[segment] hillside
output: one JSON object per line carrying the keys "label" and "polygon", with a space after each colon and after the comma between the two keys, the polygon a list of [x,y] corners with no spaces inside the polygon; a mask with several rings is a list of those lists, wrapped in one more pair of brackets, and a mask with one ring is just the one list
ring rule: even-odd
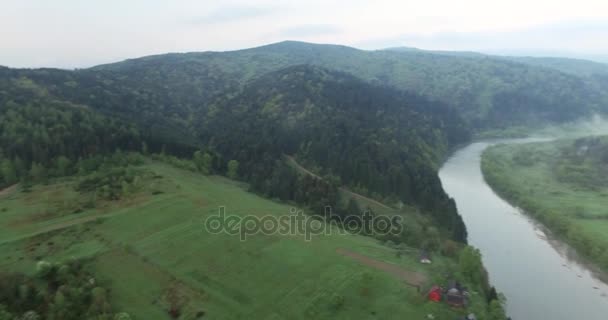
{"label": "hillside", "polygon": [[[240,184],[220,176],[206,176],[147,159],[145,163],[131,167],[144,173],[140,181],[118,200],[97,200],[95,206],[76,213],[69,213],[64,209],[78,206],[77,186],[88,179],[86,175],[62,180],[58,183],[36,186],[28,193],[16,187],[0,195],[0,203],[3,213],[0,217],[0,288],[10,288],[10,272],[20,272],[29,276],[40,272],[35,267],[37,261],[60,265],[82,260],[84,270],[89,270],[97,287],[107,288],[103,297],[105,312],[126,312],[134,319],[236,319],[240,318],[349,319],[363,315],[384,319],[423,318],[432,313],[437,319],[454,319],[464,313],[441,304],[426,301],[424,294],[431,285],[448,281],[447,276],[466,279],[461,273],[456,259],[437,255],[432,266],[418,264],[418,251],[405,246],[387,247],[368,237],[343,232],[331,226],[331,233],[313,234],[312,241],[306,241],[305,232],[310,228],[295,229],[293,233],[258,233],[248,235],[247,241],[240,240],[238,235],[211,232],[206,227],[206,219],[217,214],[222,205],[227,215],[244,218],[249,215],[280,218],[290,215],[292,206],[271,201],[245,191]],[[63,297],[50,301],[50,312],[64,319],[72,319],[77,309],[67,308],[58,301],[72,301],[71,289],[75,284],[71,282],[55,295]],[[471,298],[470,309],[481,315],[485,314],[485,298],[477,295]],[[17,309],[22,304],[14,303],[9,310]],[[0,297],[4,299],[6,291],[0,289]],[[421,285],[421,294],[412,285]],[[92,307],[88,315],[96,314]]]}
{"label": "hillside", "polygon": [[297,42],[283,42],[256,48],[229,52],[216,52],[173,54],[146,57],[97,67],[91,70],[112,72],[123,77],[135,77],[140,80],[134,85],[149,87],[162,82],[167,87],[158,89],[167,92],[190,92],[192,97],[197,96],[201,105],[206,103],[208,98],[226,88],[234,88],[255,77],[293,65],[310,64],[349,73],[366,81],[418,93],[430,99],[441,101],[458,111],[475,129],[494,129],[514,125],[535,125],[539,122],[563,122],[598,111],[605,111],[606,102],[605,97],[600,95],[602,89],[589,84],[580,77],[549,68],[510,61],[502,58],[464,54],[451,55],[420,51],[365,51],[342,46],[313,44]]}
{"label": "hillside", "polygon": [[584,60],[564,58],[538,57],[508,57],[506,58],[518,62],[554,69],[577,76],[588,77],[601,75],[605,76],[608,75],[608,64]]}
{"label": "hillside", "polygon": [[586,77],[596,75],[604,75],[608,74],[608,65],[605,63],[588,60],[573,58],[568,58],[547,56],[545,57],[516,55],[488,54],[470,51],[455,51],[433,50],[427,50],[409,47],[392,47],[383,50],[387,51],[413,53],[422,53],[442,55],[467,57],[476,58],[486,58],[501,59],[536,66],[544,67],[556,70],[573,75]]}
{"label": "hillside", "polygon": [[167,97],[151,88],[134,89],[127,83],[119,82],[112,76],[107,76],[102,73],[78,72],[53,69],[11,69],[5,68],[0,70],[0,106],[3,112],[18,106],[35,105],[49,107],[61,105],[71,107],[115,119],[130,125],[134,125],[141,131],[141,135],[147,139],[153,148],[160,150],[161,144],[166,144],[177,152],[181,149],[190,150],[196,143],[187,120],[191,112],[181,108]]}
{"label": "hillside", "polygon": [[[436,218],[436,223],[450,231],[457,240],[464,241],[466,237],[465,227],[457,213],[454,204],[447,198],[435,173],[441,160],[452,147],[469,140],[469,132],[457,114],[442,104],[431,102],[419,96],[368,84],[349,75],[311,66],[295,66],[263,76],[246,85],[242,92],[233,98],[212,104],[204,118],[202,140],[224,157],[239,160],[243,172],[255,186],[268,177],[282,182],[289,179],[281,174],[281,166],[272,162],[283,154],[293,155],[308,166],[320,168],[320,174],[338,177],[340,182],[368,194],[416,205],[429,212]],[[282,183],[280,188],[259,186],[268,196],[281,198],[290,190]]]}
{"label": "hillside", "polygon": [[[285,200],[296,200],[296,195],[284,186],[293,185],[295,175],[284,170],[285,165],[276,162],[285,154],[296,155],[311,164],[323,168],[323,173],[336,175],[347,185],[358,188],[362,193],[418,206],[438,218],[436,222],[460,241],[466,240],[466,231],[454,207],[441,188],[436,172],[439,162],[451,148],[469,139],[469,131],[456,112],[439,103],[433,103],[422,97],[367,83],[350,75],[312,66],[294,66],[251,80],[242,88],[216,95],[209,103],[195,108],[181,103],[162,102],[171,98],[150,88],[136,89],[121,84],[105,73],[96,74],[91,71],[73,72],[57,70],[4,70],[0,75],[0,100],[3,104],[2,112],[9,115],[0,136],[5,142],[5,185],[27,176],[34,163],[49,168],[57,166],[57,158],[62,155],[72,162],[117,148],[140,151],[144,145],[151,152],[164,151],[190,158],[197,148],[207,149],[219,161],[218,170],[225,171],[227,161],[233,159],[240,162],[240,176],[258,192]],[[90,127],[115,123],[117,129],[106,138],[108,149],[99,149],[100,139],[90,134]],[[76,135],[63,141],[54,126],[59,125]],[[90,114],[98,124],[77,123],[81,113]],[[336,199],[328,198],[314,204],[318,208],[336,205]],[[46,112],[56,114],[58,120],[50,121]],[[39,147],[33,153],[27,147],[31,142]],[[57,146],[71,143],[70,150]],[[268,182],[266,178],[275,175],[275,179]],[[28,132],[25,139],[16,137]],[[310,205],[312,200],[299,199]]]}

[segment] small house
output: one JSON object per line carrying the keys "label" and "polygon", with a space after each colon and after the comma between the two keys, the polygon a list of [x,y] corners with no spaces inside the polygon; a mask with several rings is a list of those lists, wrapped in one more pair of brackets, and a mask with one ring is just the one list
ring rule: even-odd
{"label": "small house", "polygon": [[442,298],[442,291],[440,287],[439,286],[435,286],[433,287],[432,287],[428,294],[428,299],[431,301],[437,302],[441,302]]}
{"label": "small house", "polygon": [[430,256],[427,251],[422,251],[420,255],[420,263],[425,264],[431,264],[432,262],[430,258]]}
{"label": "small house", "polygon": [[450,306],[457,307],[465,307],[467,303],[468,292],[467,292],[466,288],[462,287],[460,283],[451,281],[446,292],[446,301]]}

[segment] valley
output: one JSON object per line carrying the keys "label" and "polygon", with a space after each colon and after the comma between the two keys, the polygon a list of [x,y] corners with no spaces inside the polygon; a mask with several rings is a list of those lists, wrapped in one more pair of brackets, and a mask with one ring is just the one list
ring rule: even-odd
{"label": "valley", "polygon": [[[608,71],[597,64],[573,59],[524,58],[416,50],[362,50],[344,46],[287,41],[254,48],[223,52],[173,53],[142,57],[80,70],[0,68],[0,320],[37,316],[42,319],[304,319],[457,319],[473,314],[480,320],[507,320],[507,315],[527,319],[542,305],[535,295],[522,305],[522,295],[514,295],[512,285],[521,282],[504,278],[494,259],[498,246],[489,248],[479,241],[479,221],[468,220],[469,210],[441,173],[462,151],[477,147],[473,139],[525,135],[542,127],[560,126],[608,113]],[[561,225],[575,248],[602,264],[606,249],[599,211],[604,197],[572,185],[585,179],[604,194],[602,175],[590,173],[592,162],[548,164],[561,154],[558,147],[542,145],[522,153],[510,145],[489,148],[482,164],[487,181],[501,194],[526,208],[549,208],[547,226]],[[239,221],[269,217],[273,222],[297,213],[332,232],[312,235],[311,225],[289,234],[211,232],[205,221],[222,211]],[[400,231],[384,234],[378,225],[367,226],[360,221],[365,217],[382,218]],[[479,220],[499,236],[492,218]],[[478,178],[478,160],[472,159],[471,177]],[[565,184],[549,174],[561,171]],[[497,199],[490,197],[486,204],[490,209]],[[525,180],[535,176],[536,185]]]}

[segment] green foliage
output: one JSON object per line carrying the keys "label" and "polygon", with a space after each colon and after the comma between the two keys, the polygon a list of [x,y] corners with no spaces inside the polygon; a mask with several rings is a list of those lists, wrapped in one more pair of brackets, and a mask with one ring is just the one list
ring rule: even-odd
{"label": "green foliage", "polygon": [[343,295],[335,294],[333,295],[332,296],[330,302],[330,308],[334,311],[338,311],[343,308],[345,303],[345,299]]}
{"label": "green foliage", "polygon": [[485,285],[481,276],[484,271],[480,253],[479,250],[469,246],[466,246],[461,252],[459,258],[459,267],[461,272],[467,281],[477,286]]}
{"label": "green foliage", "polygon": [[175,156],[169,155],[162,153],[158,154],[153,154],[152,157],[153,159],[167,163],[178,168],[194,172],[198,171],[197,167],[195,162],[189,159],[179,158]]}
{"label": "green foliage", "polygon": [[52,275],[53,272],[55,272],[55,267],[54,265],[46,261],[41,261],[37,262],[36,269],[36,273],[38,277],[43,278],[47,278]]}
{"label": "green foliage", "polygon": [[194,153],[193,160],[196,166],[199,171],[206,175],[210,174],[212,171],[213,160],[212,156],[208,152],[204,152],[200,150],[198,150]]}
{"label": "green foliage", "polygon": [[6,310],[6,308],[4,305],[0,304],[0,320],[14,320],[14,316]]}
{"label": "green foliage", "polygon": [[117,200],[125,196],[127,196],[139,187],[139,180],[145,176],[146,172],[130,167],[113,167],[111,168],[104,169],[82,178],[76,187],[76,190],[82,193],[94,193],[103,199],[112,200]]}
{"label": "green foliage", "polygon": [[[29,278],[23,275],[14,273],[0,273],[0,301],[8,302],[7,308],[0,304],[0,319],[13,319],[25,320],[54,319],[79,320],[84,318],[91,319],[113,319],[112,309],[108,302],[107,292],[103,287],[95,286],[93,276],[82,261],[73,260],[64,264],[57,264],[41,261],[37,263],[37,279]],[[17,318],[13,318],[10,314],[22,315]]]}
{"label": "green foliage", "polygon": [[122,312],[117,314],[116,314],[113,319],[114,320],[130,320],[132,319],[130,315],[128,313]]}
{"label": "green foliage", "polygon": [[500,300],[492,300],[490,303],[487,318],[489,320],[507,320],[507,317],[503,306]]}
{"label": "green foliage", "polygon": [[[216,109],[205,117],[201,135],[209,146],[224,158],[238,160],[240,177],[251,183],[254,190],[284,199],[290,199],[298,181],[275,161],[285,154],[294,155],[307,167],[319,167],[323,176],[335,176],[339,182],[353,188],[365,188],[369,194],[395,198],[418,206],[431,215],[442,230],[461,242],[466,240],[466,232],[464,224],[458,215],[454,204],[445,194],[436,173],[437,166],[450,148],[469,139],[469,134],[463,123],[453,111],[441,104],[430,102],[419,96],[400,92],[384,87],[370,85],[351,76],[312,66],[295,66],[264,76],[248,84],[241,93],[231,99],[218,101]],[[283,192],[274,187],[269,187],[268,182],[287,189]],[[329,202],[319,207],[331,206],[335,208],[335,203]],[[234,127],[233,123],[242,123],[246,125]]]}
{"label": "green foliage", "polygon": [[17,172],[14,165],[13,165],[12,161],[5,159],[4,158],[0,164],[0,171],[4,185],[9,185],[16,182],[17,180]]}
{"label": "green foliage", "polygon": [[[428,98],[448,104],[476,128],[492,129],[518,125],[537,126],[539,122],[565,121],[591,113],[608,102],[606,92],[608,82],[598,74],[586,78],[588,71],[576,72],[581,69],[600,70],[597,66],[556,67],[545,63],[532,63],[526,60],[510,61],[504,58],[484,55],[453,55],[421,51],[364,51],[342,46],[322,45],[288,41],[257,48],[225,53],[205,53],[171,54],[148,57],[97,67],[94,71],[108,75],[130,75],[124,79],[113,79],[115,84],[146,92],[148,97],[162,100],[172,96],[179,113],[186,113],[203,102],[212,113],[219,108],[209,101],[219,95],[224,97],[226,91],[237,92],[239,86],[268,73],[296,65],[311,64],[352,74],[366,81],[422,94]],[[276,106],[269,102],[266,110]],[[314,84],[303,88],[315,89]],[[92,71],[81,72],[82,76]]]}
{"label": "green foliage", "polygon": [[226,175],[230,178],[233,179],[237,179],[238,177],[239,162],[236,160],[230,160],[227,165],[227,171]]}

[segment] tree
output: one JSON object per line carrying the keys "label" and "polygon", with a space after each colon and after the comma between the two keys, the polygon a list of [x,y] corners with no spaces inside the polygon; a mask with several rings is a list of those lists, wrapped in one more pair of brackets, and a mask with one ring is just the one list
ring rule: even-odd
{"label": "tree", "polygon": [[347,216],[349,216],[353,217],[362,215],[363,212],[362,211],[359,205],[355,199],[354,198],[350,198],[348,202],[346,212],[347,210]]}
{"label": "tree", "polygon": [[459,266],[461,272],[467,280],[476,285],[482,285],[482,277],[483,267],[481,258],[481,254],[478,249],[468,246],[461,251],[459,258]]}
{"label": "tree", "polygon": [[488,319],[491,320],[506,320],[507,318],[505,312],[505,311],[500,300],[494,300],[490,302],[488,314]]}
{"label": "tree", "polygon": [[237,160],[230,160],[228,163],[227,168],[228,166],[227,172],[227,176],[232,179],[236,179],[238,177],[238,173],[239,163]]}
{"label": "tree", "polygon": [[130,320],[132,319],[130,315],[129,314],[125,312],[120,312],[122,313],[118,313],[114,316],[114,320]]}
{"label": "tree", "polygon": [[6,310],[6,308],[4,305],[0,304],[0,320],[13,320],[14,318],[14,316]]}
{"label": "tree", "polygon": [[212,162],[213,161],[212,157],[209,153],[205,152],[204,153],[200,150],[197,150],[194,154],[193,159],[194,157],[194,162],[198,170],[202,172],[202,173],[206,175],[210,173],[211,172]]}
{"label": "tree", "polygon": [[207,174],[211,173],[212,166],[213,162],[213,157],[208,153],[204,153],[202,159],[202,165],[204,169],[205,174]]}
{"label": "tree", "polygon": [[33,181],[38,182],[45,182],[47,177],[47,173],[45,168],[40,164],[36,163],[33,163],[31,168],[30,171],[30,176]]}
{"label": "tree", "polygon": [[0,172],[2,176],[3,180],[5,184],[11,184],[16,182],[17,180],[17,173],[13,164],[10,160],[6,159],[4,159],[0,164]]}
{"label": "tree", "polygon": [[144,140],[141,144],[141,150],[142,154],[147,155],[148,153],[148,146],[146,142]]}
{"label": "tree", "polygon": [[52,263],[42,260],[37,263],[36,268],[36,275],[41,278],[45,279],[50,276],[54,273],[55,267]]}
{"label": "tree", "polygon": [[57,158],[56,163],[57,161],[57,174],[60,176],[65,176],[70,174],[71,162],[66,156],[61,155]]}
{"label": "tree", "polygon": [[23,316],[18,320],[40,320],[41,318],[39,314],[38,316],[38,313],[34,311],[28,311],[23,314]]}

